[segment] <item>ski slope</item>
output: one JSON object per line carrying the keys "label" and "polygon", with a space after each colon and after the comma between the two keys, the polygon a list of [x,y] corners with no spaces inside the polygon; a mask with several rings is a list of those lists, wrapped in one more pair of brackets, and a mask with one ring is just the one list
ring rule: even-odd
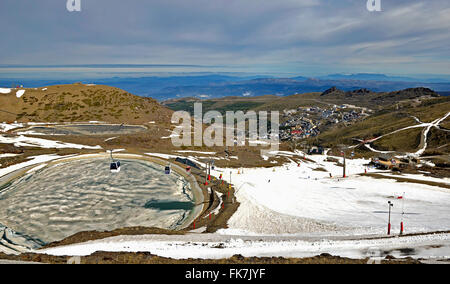
{"label": "ski slope", "polygon": [[[325,156],[309,156],[310,159],[315,159],[316,163],[301,162],[299,167],[296,163],[270,169],[265,168],[245,169],[244,174],[237,174],[237,170],[223,169],[227,177],[232,171],[232,182],[237,189],[236,196],[241,205],[228,222],[230,229],[220,231],[226,235],[228,230],[232,233],[236,231],[261,234],[285,234],[325,232],[342,235],[374,235],[386,233],[388,214],[388,201],[394,202],[394,206],[391,218],[394,230],[398,230],[403,216],[407,232],[426,232],[450,229],[450,189],[414,183],[400,183],[392,179],[377,179],[359,175],[368,169],[364,166],[370,161],[361,159],[347,160],[347,178],[342,178],[342,168],[331,162],[325,162]],[[447,183],[441,179],[425,178],[429,180]],[[305,225],[300,224],[299,218],[304,218]],[[318,166],[327,171],[317,171]],[[402,217],[402,205],[405,213]],[[404,195],[403,199],[396,198]],[[294,231],[295,226],[300,230]]]}
{"label": "ski slope", "polygon": [[[169,235],[120,236],[78,244],[40,250],[38,252],[53,255],[89,255],[96,251],[135,252],[149,252],[156,255],[178,259],[195,258],[214,259],[230,257],[238,253],[245,256],[272,257],[307,257],[325,253],[353,258],[382,257],[388,254],[398,257],[411,256],[417,258],[421,257],[429,259],[447,259],[450,254],[450,233],[431,234],[386,238],[388,200],[395,203],[392,214],[393,235],[398,235],[399,224],[402,219],[402,205],[404,205],[406,233],[445,231],[450,229],[450,190],[444,188],[413,183],[399,183],[391,179],[377,179],[358,175],[366,170],[375,171],[366,167],[368,160],[359,159],[347,160],[348,178],[340,178],[342,168],[326,160],[327,156],[305,156],[313,162],[292,163],[274,168],[260,168],[244,169],[243,173],[237,174],[238,169],[224,169],[217,168],[211,173],[217,177],[222,173],[228,180],[230,171],[232,182],[236,189],[236,197],[240,205],[237,211],[228,222],[228,227],[213,234],[202,234],[204,228],[199,228],[185,235],[175,236]],[[304,153],[280,152],[284,157],[298,158],[303,157]],[[415,179],[437,181],[438,179],[418,175]],[[159,155],[153,152],[151,155],[171,158],[171,155]],[[316,171],[319,166],[322,170]],[[401,201],[398,196],[404,197]]]}

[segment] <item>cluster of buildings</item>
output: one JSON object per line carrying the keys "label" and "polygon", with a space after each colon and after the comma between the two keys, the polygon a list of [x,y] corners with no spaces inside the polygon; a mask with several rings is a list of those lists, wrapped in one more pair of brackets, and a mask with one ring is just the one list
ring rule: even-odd
{"label": "cluster of buildings", "polygon": [[339,106],[335,105],[334,106],[324,107],[320,107],[316,106],[312,107],[301,107],[291,110],[285,110],[283,114],[282,121],[283,121],[280,125],[280,140],[287,141],[294,139],[303,139],[317,136],[324,130],[336,124],[343,123],[347,125],[352,123],[366,116],[366,110],[361,108],[354,108],[344,105]]}
{"label": "cluster of buildings", "polygon": [[304,117],[294,117],[296,116],[288,118],[288,120],[280,124],[280,140],[290,140],[294,138],[299,139],[307,138],[316,136],[320,134],[319,126],[312,120]]}

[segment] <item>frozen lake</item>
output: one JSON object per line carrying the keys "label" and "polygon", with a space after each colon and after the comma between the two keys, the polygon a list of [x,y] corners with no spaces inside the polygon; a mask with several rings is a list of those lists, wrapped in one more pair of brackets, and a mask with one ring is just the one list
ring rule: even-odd
{"label": "frozen lake", "polygon": [[194,205],[192,194],[188,182],[180,176],[173,172],[169,175],[164,175],[164,167],[153,163],[139,160],[121,160],[121,171],[116,174],[111,173],[109,169],[110,159],[91,159],[89,160],[78,160],[45,167],[37,171],[28,173],[7,186],[0,189],[0,223],[15,231],[46,242],[57,241],[81,231],[98,230],[112,230],[118,228],[137,226],[168,228],[173,229],[187,218]]}

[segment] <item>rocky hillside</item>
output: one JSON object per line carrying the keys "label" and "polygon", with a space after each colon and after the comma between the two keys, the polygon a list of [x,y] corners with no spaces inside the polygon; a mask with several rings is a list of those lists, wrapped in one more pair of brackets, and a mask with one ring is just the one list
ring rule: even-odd
{"label": "rocky hillside", "polygon": [[209,99],[202,99],[191,97],[168,100],[161,103],[173,110],[183,110],[193,112],[193,107],[195,102],[202,102],[204,111],[213,110],[217,110],[223,113],[226,111],[235,111],[240,110],[245,111],[252,110],[256,111],[269,110],[277,110],[282,111],[286,109],[293,109],[303,106],[319,106],[326,107],[334,104],[339,105],[346,104],[361,107],[366,107],[370,109],[378,110],[398,104],[402,107],[420,104],[424,101],[431,100],[441,97],[439,94],[428,88],[411,88],[393,92],[375,92],[368,89],[359,89],[351,91],[344,91],[335,87],[333,87],[322,93],[305,93],[286,96],[280,96],[272,95],[248,97],[228,97]]}
{"label": "rocky hillside", "polygon": [[79,84],[50,86],[44,88],[22,89],[2,89],[0,96],[0,121],[10,122],[14,121],[23,122],[59,122],[82,121],[90,121],[94,120],[115,123],[133,123],[138,124],[147,123],[151,121],[158,123],[169,123],[172,111],[161,105],[154,99],[136,96],[117,88],[100,85],[88,85],[77,83]]}
{"label": "rocky hillside", "polygon": [[440,95],[432,90],[427,88],[411,88],[393,92],[376,92],[366,89],[359,89],[351,91],[344,91],[334,87],[332,87],[321,94],[319,99],[329,102],[333,102],[338,104],[343,103],[369,107],[372,106],[385,106],[402,102],[434,98],[440,97]]}

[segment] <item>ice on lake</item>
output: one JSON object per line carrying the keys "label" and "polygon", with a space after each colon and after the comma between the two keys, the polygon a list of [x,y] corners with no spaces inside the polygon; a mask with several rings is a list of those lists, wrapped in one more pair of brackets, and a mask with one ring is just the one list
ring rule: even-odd
{"label": "ice on lake", "polygon": [[182,177],[173,172],[169,175],[164,175],[164,167],[148,162],[137,160],[121,160],[121,171],[115,174],[111,173],[109,167],[110,159],[90,159],[73,161],[46,167],[40,170],[28,174],[16,180],[7,187],[0,189],[0,223],[15,231],[46,242],[57,241],[81,231],[97,230],[101,231],[136,226],[167,228],[174,228],[188,216],[193,206],[193,200],[189,185]]}

